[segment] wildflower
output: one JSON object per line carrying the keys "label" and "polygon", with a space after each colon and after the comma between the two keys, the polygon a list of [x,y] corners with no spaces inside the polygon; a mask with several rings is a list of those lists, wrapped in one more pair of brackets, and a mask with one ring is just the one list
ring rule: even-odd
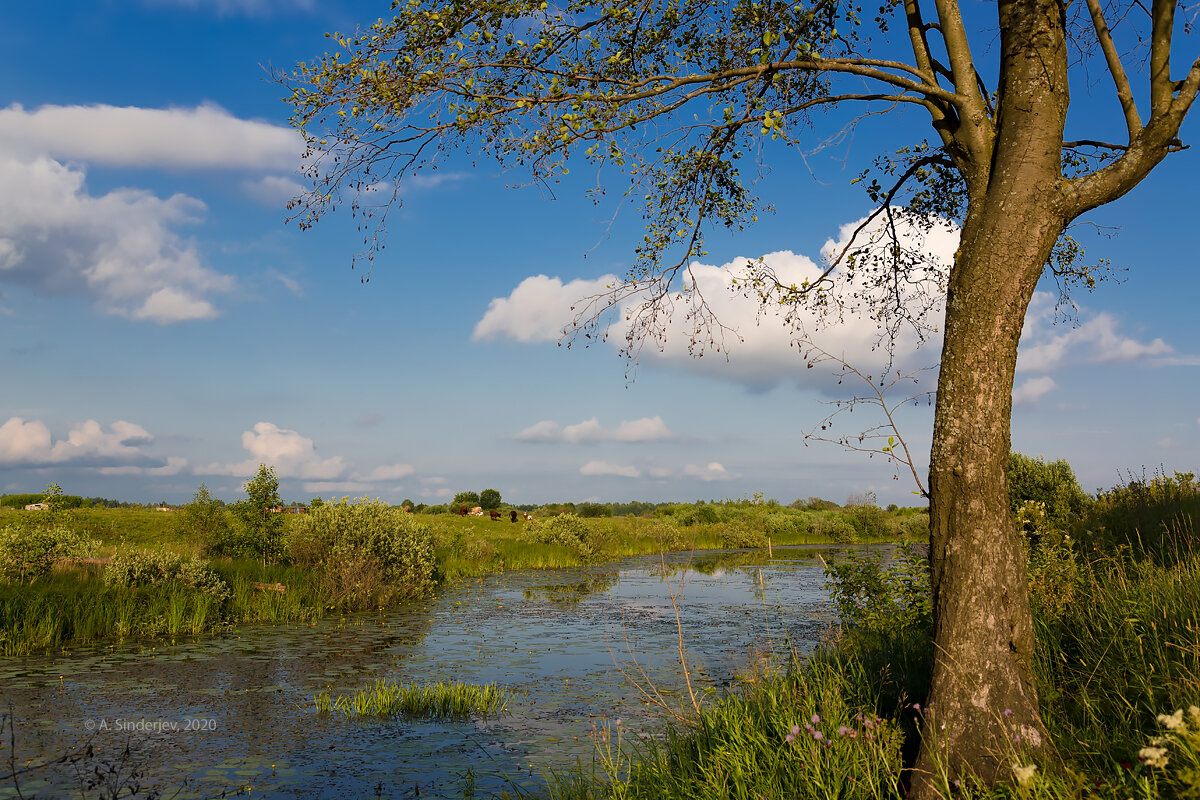
{"label": "wildflower", "polygon": [[845,726],[840,726],[837,731],[839,736],[844,736],[848,733],[850,729]]}
{"label": "wildflower", "polygon": [[815,725],[820,723],[820,719],[819,715],[814,713],[811,718],[811,723]]}
{"label": "wildflower", "polygon": [[1169,758],[1165,747],[1144,747],[1138,752],[1139,759],[1143,761],[1146,765],[1153,767],[1165,767]]}
{"label": "wildflower", "polygon": [[920,712],[922,709],[920,704],[919,703],[915,703],[911,705],[915,712]]}
{"label": "wildflower", "polygon": [[1172,715],[1160,714],[1157,717],[1158,722],[1171,731],[1175,731],[1184,727],[1183,716],[1183,709],[1178,709]]}
{"label": "wildflower", "polygon": [[1003,713],[1006,718],[1010,717],[1014,714],[1013,713],[1012,709],[1008,708],[1006,708]]}
{"label": "wildflower", "polygon": [[795,741],[795,737],[792,733],[788,733],[785,737],[785,741],[788,743],[792,743]]}
{"label": "wildflower", "polygon": [[818,730],[812,734],[814,740],[819,741],[824,739],[822,732]]}
{"label": "wildflower", "polygon": [[1032,780],[1037,769],[1037,765],[1033,764],[1024,766],[1013,764],[1013,772],[1019,786],[1025,786]]}
{"label": "wildflower", "polygon": [[619,717],[615,722],[616,726],[618,726],[618,727],[622,725],[622,721]]}
{"label": "wildflower", "polygon": [[1188,712],[1189,716],[1194,720],[1200,721],[1200,707],[1193,705],[1188,707]]}
{"label": "wildflower", "polygon": [[791,729],[791,733],[793,736],[798,735],[799,735],[800,731],[800,727],[798,725],[794,725]]}

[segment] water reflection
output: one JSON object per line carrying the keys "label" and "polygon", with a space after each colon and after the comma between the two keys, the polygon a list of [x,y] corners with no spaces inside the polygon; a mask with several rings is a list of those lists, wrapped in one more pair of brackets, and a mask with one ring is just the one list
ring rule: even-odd
{"label": "water reflection", "polygon": [[[590,757],[592,724],[619,716],[628,735],[653,735],[661,718],[641,701],[613,664],[637,665],[669,698],[686,691],[677,665],[677,622],[670,592],[679,593],[679,621],[699,690],[726,685],[755,652],[791,645],[810,650],[831,620],[818,551],[828,561],[844,548],[776,549],[772,559],[760,551],[634,559],[589,567],[501,574],[448,586],[435,600],[382,615],[363,615],[298,626],[241,628],[227,636],[154,645],[89,648],[61,656],[0,660],[0,700],[12,704],[17,724],[16,762],[49,760],[92,743],[98,761],[116,759],[128,743],[147,784],[173,788],[187,780],[186,797],[251,786],[253,796],[298,797],[413,792],[426,796],[459,796],[469,783],[482,795],[516,786],[535,787],[540,772]],[[497,682],[526,693],[506,719],[462,723],[354,722],[314,714],[311,697],[319,690],[346,693],[375,680]],[[25,796],[79,787],[72,771],[44,770],[21,787]],[[0,787],[0,797],[13,796],[12,787]]]}

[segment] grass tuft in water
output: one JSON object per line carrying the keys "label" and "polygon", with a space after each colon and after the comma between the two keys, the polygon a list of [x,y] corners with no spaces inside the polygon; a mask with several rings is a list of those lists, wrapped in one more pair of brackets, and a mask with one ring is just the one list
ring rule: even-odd
{"label": "grass tuft in water", "polygon": [[379,679],[374,685],[362,688],[351,695],[332,697],[329,692],[320,692],[313,698],[316,711],[320,714],[342,713],[348,718],[381,717],[403,717],[409,719],[461,720],[474,716],[498,716],[508,713],[508,705],[519,695],[511,690],[492,683],[483,685],[448,682],[402,684]]}

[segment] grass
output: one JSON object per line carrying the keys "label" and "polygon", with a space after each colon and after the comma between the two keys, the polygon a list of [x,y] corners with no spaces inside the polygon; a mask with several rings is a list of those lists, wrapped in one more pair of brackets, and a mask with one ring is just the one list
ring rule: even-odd
{"label": "grass", "polygon": [[[1193,483],[1173,501],[1159,497],[1140,509],[1136,498],[1097,504],[1095,516],[1080,525],[1098,527],[1120,516],[1156,533],[1148,538],[1140,530],[1106,527],[1102,538],[1051,543],[1034,551],[1029,570],[1038,643],[1035,666],[1043,720],[1058,752],[1038,764],[1012,760],[1010,780],[990,787],[965,776],[940,790],[956,798],[1134,799],[1200,797],[1200,553],[1189,518],[1200,491]],[[660,741],[622,743],[619,725],[597,729],[594,760],[567,772],[548,776],[549,795],[558,798],[756,798],[795,797],[871,799],[900,796],[905,765],[911,765],[919,743],[916,708],[927,695],[932,647],[928,618],[917,612],[903,625],[888,622],[905,614],[879,616],[849,628],[804,663],[794,659],[785,669],[746,676],[727,694],[683,724],[673,723]],[[1098,553],[1097,540],[1113,549]]]}
{"label": "grass", "polygon": [[507,714],[509,703],[518,697],[515,692],[492,683],[483,685],[441,682],[418,684],[414,683],[404,684],[379,680],[372,685],[362,688],[350,695],[333,697],[329,692],[318,693],[314,698],[315,709],[321,714],[341,713],[349,719],[401,717],[407,719],[440,720],[462,720],[474,716],[489,717]]}
{"label": "grass", "polygon": [[[48,575],[22,585],[0,583],[0,653],[16,656],[99,642],[174,637],[215,632],[240,623],[264,622],[275,624],[307,621],[346,610],[347,597],[334,596],[320,574],[290,566],[263,566],[256,561],[219,559],[212,565],[229,587],[232,595],[222,603],[175,584],[134,588],[104,585],[101,565],[65,563]],[[417,515],[415,519],[432,527],[438,572],[445,581],[511,570],[560,568],[657,552],[811,544],[857,536],[866,541],[919,533],[924,517],[908,509],[893,513],[877,510],[801,509],[742,501],[672,505],[656,518],[616,517],[583,519],[589,553],[586,558],[570,546],[532,542],[526,531],[531,523],[452,515]],[[136,548],[198,556],[200,547],[179,528],[179,512],[97,508],[66,511],[64,523],[101,543],[98,555],[105,559],[121,549]],[[0,525],[10,518],[33,512],[0,509]],[[260,591],[254,584],[284,584],[286,592]],[[295,516],[284,521],[295,525]]]}

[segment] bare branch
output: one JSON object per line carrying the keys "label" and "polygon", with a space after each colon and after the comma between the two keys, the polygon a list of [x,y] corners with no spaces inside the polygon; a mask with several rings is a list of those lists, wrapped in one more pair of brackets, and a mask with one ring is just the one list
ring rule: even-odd
{"label": "bare branch", "polygon": [[1174,91],[1170,76],[1170,54],[1173,31],[1176,0],[1154,0],[1151,8],[1152,24],[1150,67],[1151,115],[1157,116],[1166,112],[1171,104]]}

